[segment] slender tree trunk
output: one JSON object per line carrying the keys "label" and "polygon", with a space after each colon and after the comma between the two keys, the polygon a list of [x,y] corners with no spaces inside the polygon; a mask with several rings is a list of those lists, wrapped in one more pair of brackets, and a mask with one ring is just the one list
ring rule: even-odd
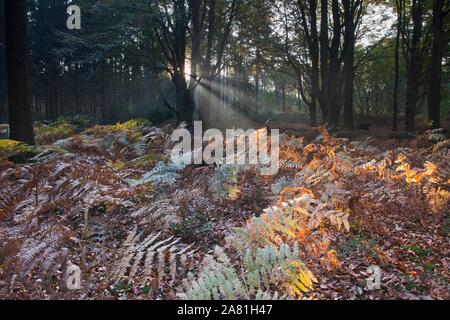
{"label": "slender tree trunk", "polygon": [[[7,111],[5,98],[6,92],[5,87],[4,74],[0,74],[0,123],[6,123],[7,121]],[[1,67],[3,68],[4,66],[2,65]],[[0,59],[2,58],[1,56]]]}
{"label": "slender tree trunk", "polygon": [[339,118],[340,110],[338,100],[338,75],[340,67],[339,64],[339,50],[341,30],[339,4],[338,0],[332,0],[333,24],[333,36],[329,59],[330,59],[328,83],[328,88],[327,92],[329,124],[334,128],[338,127],[339,123]]}
{"label": "slender tree trunk", "polygon": [[11,138],[17,140],[25,142],[31,145],[35,144],[33,124],[33,118],[30,97],[30,92],[28,60],[27,33],[27,11],[26,0],[18,0],[10,1],[5,1],[6,60],[7,62],[7,79],[8,93],[10,132]]}
{"label": "slender tree trunk", "polygon": [[320,44],[320,63],[321,85],[321,97],[319,100],[322,112],[323,120],[325,123],[328,119],[328,89],[329,67],[329,57],[328,22],[328,0],[321,0],[321,17]]}
{"label": "slender tree trunk", "polygon": [[353,104],[354,94],[354,62],[355,58],[356,26],[355,18],[359,21],[359,17],[362,7],[362,2],[358,0],[343,0],[345,32],[344,39],[344,46],[345,50],[344,59],[343,80],[344,88],[344,127],[350,129],[354,129],[354,108]]}
{"label": "slender tree trunk", "polygon": [[101,115],[103,123],[108,124],[106,123],[111,123],[112,119],[111,110],[112,106],[110,104],[108,100],[108,78],[109,80],[108,71],[108,66],[106,62],[102,62],[102,67],[101,96],[102,96],[101,103]]}
{"label": "slender tree trunk", "polygon": [[311,105],[309,106],[310,114],[310,125],[314,128],[317,124],[317,102],[319,98],[320,87],[319,80],[320,75],[319,64],[319,43],[317,25],[317,0],[311,0],[310,3],[311,30],[311,45],[310,45],[312,69],[311,72]]}
{"label": "slender tree trunk", "polygon": [[407,92],[405,114],[405,131],[415,131],[415,118],[417,111],[417,106],[419,98],[420,78],[420,74],[422,61],[421,48],[420,46],[421,42],[423,26],[423,22],[424,0],[413,0],[412,9],[413,31],[407,78]]}
{"label": "slender tree trunk", "polygon": [[191,12],[192,33],[191,31],[192,39],[191,66],[191,75],[189,75],[189,81],[188,96],[190,96],[191,101],[186,102],[192,105],[193,111],[194,113],[195,105],[193,104],[197,103],[198,108],[198,112],[202,121],[204,122],[204,126],[207,127],[209,126],[209,114],[202,117],[202,113],[200,109],[204,106],[199,100],[202,98],[196,100],[195,102],[194,98],[195,91],[197,88],[197,79],[200,75],[201,53],[201,29],[200,14],[201,0],[190,0]]}
{"label": "slender tree trunk", "polygon": [[255,93],[254,110],[255,114],[258,114],[259,110],[258,103],[259,105],[259,99],[258,101],[259,95],[260,85],[260,81],[261,75],[260,77],[261,69],[259,63],[261,59],[261,55],[260,50],[258,47],[256,54],[255,82]]}
{"label": "slender tree trunk", "polygon": [[[7,93],[6,86],[6,72],[1,72],[0,75],[0,123],[8,123],[7,114],[7,104],[6,97]],[[0,29],[0,70],[6,70],[6,62],[4,42],[5,42],[4,36],[4,30]],[[3,28],[4,24],[4,10],[5,8],[4,4],[5,0],[0,0],[0,28]]]}
{"label": "slender tree trunk", "polygon": [[[302,110],[302,102],[300,90],[297,86],[296,99],[297,97],[297,107],[299,112],[303,111]],[[300,79],[299,81],[301,81]]]}
{"label": "slender tree trunk", "polygon": [[[300,10],[302,26],[305,34],[305,39],[308,46],[311,63],[311,71],[310,75],[311,83],[311,94],[310,92],[311,99],[309,103],[307,100],[303,86],[303,74],[297,74],[298,78],[298,94],[306,103],[309,109],[309,115],[310,125],[314,127],[317,125],[317,101],[321,101],[320,82],[319,55],[319,39],[317,21],[317,7],[318,3],[317,0],[309,0],[309,15],[307,14],[305,4],[303,1],[298,1],[297,3]],[[309,18],[309,24],[308,21],[308,16]],[[288,36],[286,40],[288,40]],[[323,108],[322,113],[323,115]]]}
{"label": "slender tree trunk", "polygon": [[200,75],[199,72],[199,68],[201,60],[201,38],[200,11],[200,7],[201,1],[197,0],[191,0],[192,32],[192,42],[191,65],[191,75],[192,77],[190,83],[190,89],[194,89],[196,85],[196,77]]}
{"label": "slender tree trunk", "polygon": [[397,14],[397,31],[395,43],[395,75],[393,95],[393,121],[392,125],[393,131],[398,131],[398,97],[400,69],[400,43],[401,33],[403,22],[403,0],[396,0]]}
{"label": "slender tree trunk", "polygon": [[442,61],[444,54],[447,41],[447,33],[445,32],[443,23],[444,17],[444,0],[434,0],[433,5],[433,19],[432,28],[433,38],[431,67],[429,79],[428,102],[428,115],[432,128],[441,128],[441,122],[440,111],[441,107],[441,90],[442,68]]}
{"label": "slender tree trunk", "polygon": [[175,16],[175,39],[174,43],[175,63],[173,72],[174,72],[172,80],[174,84],[177,98],[176,99],[176,106],[178,114],[178,123],[185,122],[190,126],[193,124],[193,115],[195,107],[194,105],[193,96],[188,87],[188,84],[186,80],[186,68],[185,64],[186,54],[186,43],[187,21],[187,15],[184,0],[176,0],[174,12]]}
{"label": "slender tree trunk", "polygon": [[259,66],[256,67],[255,82],[255,91],[254,106],[254,110],[255,114],[257,114],[259,110],[258,106],[259,100],[258,102],[259,94],[259,89],[260,75],[260,71]]}

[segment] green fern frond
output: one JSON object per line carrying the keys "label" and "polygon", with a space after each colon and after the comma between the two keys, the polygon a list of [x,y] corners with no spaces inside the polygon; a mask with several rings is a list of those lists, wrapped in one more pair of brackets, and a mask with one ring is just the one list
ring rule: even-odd
{"label": "green fern frond", "polygon": [[179,172],[185,169],[185,165],[180,164],[159,162],[151,171],[143,175],[140,179],[136,180],[128,180],[131,186],[137,186],[149,183],[156,187],[160,187],[174,184],[180,176]]}

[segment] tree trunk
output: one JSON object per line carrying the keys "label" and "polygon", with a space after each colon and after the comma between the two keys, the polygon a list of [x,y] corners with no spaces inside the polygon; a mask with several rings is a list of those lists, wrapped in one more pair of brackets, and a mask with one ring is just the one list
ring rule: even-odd
{"label": "tree trunk", "polygon": [[319,80],[320,76],[319,63],[319,42],[317,26],[317,0],[311,0],[310,3],[311,30],[311,43],[310,47],[311,63],[311,92],[312,90],[311,99],[311,105],[309,106],[310,120],[310,126],[315,127],[317,124],[317,102],[319,98],[320,92],[320,87]]}
{"label": "tree trunk", "polygon": [[12,1],[5,1],[5,15],[7,78],[10,128],[10,138],[33,145],[35,144],[33,124],[33,118],[30,98],[30,92],[28,62],[27,33],[27,11],[26,0],[16,0]]}
{"label": "tree trunk", "polygon": [[[6,86],[6,75],[3,71],[0,75],[0,123],[7,123],[8,119],[7,118],[7,108],[6,93],[7,95]],[[5,42],[4,37],[4,31],[0,28],[0,70],[6,70],[5,52],[4,43]],[[4,27],[4,0],[0,0],[0,27]]]}
{"label": "tree trunk", "polygon": [[447,34],[444,29],[443,23],[444,17],[444,0],[434,0],[433,5],[433,17],[432,30],[433,38],[431,67],[430,72],[429,81],[428,104],[428,111],[429,121],[433,129],[441,128],[440,106],[441,102],[441,90],[442,68],[442,61],[444,54],[447,41]]}
{"label": "tree trunk", "polygon": [[323,121],[326,122],[328,119],[328,88],[329,68],[328,61],[329,57],[328,22],[328,0],[321,0],[321,14],[320,47],[320,63],[321,85],[321,99],[319,99],[320,104],[322,112]]}
{"label": "tree trunk", "polygon": [[[314,127],[317,125],[317,103],[321,97],[320,88],[319,49],[319,39],[317,23],[317,0],[309,0],[309,28],[308,25],[308,16],[306,12],[305,3],[301,1],[298,1],[298,5],[300,10],[302,26],[306,35],[305,39],[308,46],[311,62],[311,71],[310,75],[311,81],[311,92],[310,94],[311,98],[310,102],[307,102],[303,87],[303,74],[297,74],[298,78],[298,93],[308,106],[309,112],[310,125]],[[322,115],[324,110],[322,108]]]}
{"label": "tree trunk", "polygon": [[398,131],[398,96],[400,69],[400,52],[399,54],[400,48],[400,43],[401,33],[403,22],[403,0],[396,0],[397,14],[397,31],[395,43],[395,75],[393,95],[393,117],[392,121],[393,121],[392,125],[393,131]]}
{"label": "tree trunk", "polygon": [[193,96],[188,87],[185,71],[186,47],[187,15],[184,0],[176,0],[174,13],[175,15],[175,39],[174,43],[175,61],[173,79],[172,79],[175,86],[176,94],[176,105],[178,116],[178,123],[186,122],[188,126],[193,125],[193,115],[195,107],[194,106]]}
{"label": "tree trunk", "polygon": [[417,106],[419,97],[420,79],[420,74],[422,61],[421,48],[420,46],[421,42],[423,26],[423,22],[424,0],[413,0],[412,8],[413,32],[411,45],[407,78],[407,92],[405,114],[405,131],[415,131],[415,118],[417,110]]}
{"label": "tree trunk", "polygon": [[[361,10],[362,2],[358,0],[343,0],[345,32],[344,37],[344,46],[345,50],[344,59],[343,80],[344,84],[344,127],[350,129],[354,129],[354,108],[353,104],[354,94],[354,62],[355,58],[356,26],[355,18],[359,21],[359,17]],[[355,17],[355,12],[358,15]]]}
{"label": "tree trunk", "polygon": [[198,84],[196,79],[200,76],[199,71],[201,60],[201,30],[200,13],[200,9],[201,1],[197,0],[190,0],[191,11],[192,33],[191,31],[192,39],[191,66],[191,75],[189,75],[189,86],[187,95],[188,100],[187,103],[191,105],[189,108],[193,107],[192,108],[192,114],[195,109],[195,102],[198,106],[198,112],[204,124],[207,128],[209,124],[209,114],[202,117],[202,113],[200,109],[205,106],[199,101],[202,97],[198,97],[197,101],[194,100],[194,95]]}
{"label": "tree trunk", "polygon": [[338,75],[340,67],[339,64],[339,50],[341,30],[340,16],[339,5],[338,0],[333,0],[332,4],[333,20],[333,36],[329,59],[330,59],[329,70],[327,97],[328,105],[328,120],[330,125],[335,129],[339,124],[339,118],[340,110],[338,100]]}

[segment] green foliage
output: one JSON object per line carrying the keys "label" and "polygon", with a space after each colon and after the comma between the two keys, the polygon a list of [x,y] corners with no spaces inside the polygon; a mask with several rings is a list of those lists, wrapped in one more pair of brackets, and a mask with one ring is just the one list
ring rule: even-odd
{"label": "green foliage", "polygon": [[126,283],[118,283],[112,286],[112,291],[115,295],[119,295],[122,294],[127,291],[131,289],[131,285]]}
{"label": "green foliage", "polygon": [[96,152],[100,151],[117,152],[121,155],[123,161],[130,161],[131,158],[133,162],[142,161],[142,164],[147,164],[144,158],[148,150],[148,145],[151,133],[157,135],[159,131],[146,125],[150,123],[145,120],[131,120],[124,123],[119,123],[113,126],[95,126],[84,131],[80,134],[69,138],[56,141],[53,145],[69,149],[73,147],[78,149],[91,150]]}
{"label": "green foliage", "polygon": [[207,255],[204,259],[202,269],[198,275],[196,280],[186,285],[188,288],[185,293],[179,294],[179,297],[183,299],[198,300],[231,300],[245,297],[246,294],[244,285],[232,263],[222,248],[216,247],[214,251],[214,255]]}
{"label": "green foliage", "polygon": [[428,132],[428,140],[431,142],[436,144],[447,140],[447,138],[444,133],[444,129],[436,129]]}
{"label": "green foliage", "polygon": [[77,114],[73,116],[61,116],[57,118],[56,125],[59,126],[66,124],[70,124],[75,126],[78,127],[86,127],[94,123],[85,115]]}
{"label": "green foliage", "polygon": [[313,289],[313,282],[318,282],[298,257],[299,255],[299,247],[297,241],[291,248],[288,244],[284,244],[279,247],[271,246],[267,246],[263,248],[258,248],[254,253],[251,249],[247,249],[243,262],[247,272],[247,277],[246,282],[249,288],[250,292],[256,292],[262,289],[269,290],[274,284],[275,287],[286,286],[288,291],[299,295]]}
{"label": "green foliage", "polygon": [[152,123],[145,119],[132,119],[123,123],[117,123],[117,124],[113,126],[112,130],[115,131],[125,131],[134,129],[138,127],[150,126],[151,124]]}
{"label": "green foliage", "polygon": [[2,139],[4,140],[0,140],[0,159],[10,159],[20,154],[27,153],[29,148],[29,146],[25,144],[18,141],[6,139]]}
{"label": "green foliage", "polygon": [[5,151],[13,149],[17,147],[17,146],[22,144],[21,142],[13,140],[7,139],[4,139],[0,140],[0,151],[6,150]]}
{"label": "green foliage", "polygon": [[18,164],[22,163],[43,162],[52,160],[67,152],[67,151],[59,147],[55,146],[30,146],[24,143],[17,141],[7,139],[5,140],[0,140],[0,159],[6,159],[14,163]]}
{"label": "green foliage", "polygon": [[47,125],[38,121],[35,125],[35,134],[37,143],[42,144],[49,144],[58,140],[70,137],[70,136],[75,134],[75,126],[67,122],[66,118],[61,117],[56,124],[52,125]]}
{"label": "green foliage", "polygon": [[241,165],[231,164],[223,164],[225,165],[218,166],[215,170],[214,175],[210,179],[209,183],[210,187],[213,192],[215,197],[224,198],[228,197],[233,190],[238,181],[238,175],[242,167]]}
{"label": "green foliage", "polygon": [[345,255],[349,255],[353,254],[358,251],[361,251],[371,256],[375,259],[379,258],[374,247],[376,243],[376,240],[372,238],[369,238],[363,234],[354,234],[339,247],[339,251]]}
{"label": "green foliage", "polygon": [[185,169],[185,165],[177,164],[170,162],[169,163],[159,162],[151,171],[143,175],[140,179],[134,180],[128,180],[129,184],[133,186],[137,186],[149,183],[151,183],[154,187],[159,188],[169,185],[171,185],[180,177],[179,172]]}
{"label": "green foliage", "polygon": [[[317,281],[312,274],[304,265],[298,257],[299,251],[298,243],[292,247],[287,244],[279,246],[267,246],[254,250],[248,249],[241,262],[242,271],[238,272],[225,252],[222,248],[216,247],[213,255],[207,255],[203,262],[203,266],[196,280],[189,284],[185,294],[180,294],[180,298],[196,300],[249,299],[261,298],[263,293],[275,288],[284,287],[291,295],[299,295],[312,289],[313,282]],[[279,294],[274,294],[275,298]]]}
{"label": "green foliage", "polygon": [[143,165],[154,165],[164,160],[164,156],[162,154],[154,153],[150,153],[134,160],[135,163]]}
{"label": "green foliage", "polygon": [[419,265],[423,268],[425,272],[429,273],[433,273],[436,268],[435,264],[426,260],[433,256],[433,250],[430,248],[424,248],[420,246],[414,245],[410,245],[406,246],[402,246],[401,249],[405,250],[407,253],[406,257],[410,258],[410,259]]}
{"label": "green foliage", "polygon": [[215,228],[214,223],[208,219],[207,215],[203,213],[198,211],[191,207],[187,207],[185,211],[182,216],[182,220],[180,224],[178,224],[176,229],[177,235],[185,239],[190,239],[201,240],[207,236],[209,232]]}
{"label": "green foliage", "polygon": [[272,185],[272,190],[274,194],[274,195],[278,196],[283,190],[284,189],[288,187],[294,187],[299,186],[299,182],[294,179],[292,179],[288,177],[282,177],[276,182]]}

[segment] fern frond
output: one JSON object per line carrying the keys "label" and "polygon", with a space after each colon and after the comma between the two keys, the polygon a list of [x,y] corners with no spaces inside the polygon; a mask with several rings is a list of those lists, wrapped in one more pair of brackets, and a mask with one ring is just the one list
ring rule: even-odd
{"label": "fern frond", "polygon": [[138,210],[130,215],[134,218],[139,218],[139,225],[157,225],[159,229],[163,231],[168,230],[179,224],[181,221],[179,214],[180,210],[180,207],[172,204],[172,200],[168,199],[164,199],[156,202],[148,206],[146,206]]}
{"label": "fern frond", "polygon": [[159,162],[151,171],[143,175],[140,179],[136,180],[128,180],[131,186],[137,186],[149,183],[157,187],[160,187],[174,184],[179,177],[180,177],[179,172],[185,169],[185,165],[180,164]]}
{"label": "fern frond", "polygon": [[238,275],[234,267],[225,252],[219,247],[214,248],[214,254],[205,256],[204,260],[197,279],[190,283],[188,288],[185,293],[178,294],[178,297],[182,299],[203,300],[232,300],[241,297],[241,298],[246,296],[244,284]]}
{"label": "fern frond", "polygon": [[64,234],[59,231],[53,232],[50,229],[49,232],[42,240],[34,238],[29,238],[23,243],[17,256],[21,266],[20,271],[21,276],[23,276],[38,268],[39,273],[40,272],[48,273],[50,275],[62,266],[67,257],[68,251],[66,248],[62,247]]}
{"label": "fern frond", "polygon": [[286,295],[280,296],[278,292],[276,291],[272,293],[273,292],[267,291],[260,291],[262,290],[258,291],[255,297],[255,300],[258,301],[271,301],[282,300],[286,300],[288,299]]}
{"label": "fern frond", "polygon": [[[205,257],[197,279],[188,284],[185,292],[177,295],[182,299],[203,300],[223,300],[250,299],[266,297],[271,287],[284,286],[289,294],[298,296],[313,289],[313,285],[317,280],[301,261],[298,257],[299,252],[298,243],[291,248],[288,244],[284,244],[279,247],[269,246],[258,248],[254,251],[248,249],[243,257],[242,266],[242,274],[239,274],[224,250],[220,247],[216,247],[213,254]],[[277,293],[273,298],[279,298]]]}
{"label": "fern frond", "polygon": [[295,187],[300,185],[299,181],[295,179],[292,179],[288,177],[284,176],[285,177],[282,177],[273,184],[271,188],[274,195],[278,197],[282,191],[286,188],[291,187]]}
{"label": "fern frond", "polygon": [[209,184],[211,189],[216,197],[220,198],[224,198],[228,196],[230,188],[232,188],[238,181],[238,173],[242,170],[243,166],[238,164],[223,164],[225,165],[218,166],[215,170],[214,175],[210,179]]}
{"label": "fern frond", "polygon": [[180,244],[180,240],[173,237],[165,238],[161,238],[161,233],[151,234],[141,240],[142,235],[137,233],[136,227],[129,235],[122,245],[119,251],[120,258],[117,264],[113,269],[112,277],[115,283],[127,278],[129,282],[140,281],[145,282],[149,279],[156,279],[159,286],[163,285],[163,279],[173,286],[177,281],[181,283],[181,278],[183,274],[187,273],[189,260],[193,259],[196,251],[192,250],[192,245],[189,246]]}

